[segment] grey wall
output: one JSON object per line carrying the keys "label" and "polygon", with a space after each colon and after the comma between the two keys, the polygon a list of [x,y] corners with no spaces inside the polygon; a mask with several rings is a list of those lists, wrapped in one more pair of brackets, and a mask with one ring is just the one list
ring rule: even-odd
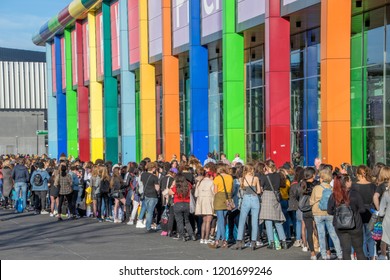
{"label": "grey wall", "polygon": [[[16,111],[6,110],[0,110],[0,154],[14,154],[18,153],[25,154],[37,154],[37,141],[36,130],[45,130],[47,127],[45,121],[47,118],[46,110]],[[42,135],[38,137],[38,154],[47,153],[47,148],[45,145],[45,139],[47,136]],[[38,116],[32,114],[34,114],[41,114]]]}

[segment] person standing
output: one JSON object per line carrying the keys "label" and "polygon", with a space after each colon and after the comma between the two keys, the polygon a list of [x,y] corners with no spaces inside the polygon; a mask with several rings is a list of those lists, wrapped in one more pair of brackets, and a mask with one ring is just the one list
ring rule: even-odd
{"label": "person standing", "polygon": [[37,168],[32,174],[30,181],[30,183],[32,187],[32,191],[34,192],[35,203],[35,214],[48,214],[50,213],[46,211],[46,198],[48,190],[48,182],[50,178],[50,176],[48,172],[44,169],[44,165],[41,161],[37,163]]}
{"label": "person standing", "polygon": [[72,177],[68,172],[68,167],[67,169],[66,163],[61,163],[57,177],[55,180],[55,185],[58,186],[59,190],[59,195],[58,216],[58,220],[62,222],[62,216],[61,218],[62,210],[62,205],[64,201],[65,197],[67,200],[70,213],[74,213],[74,208],[72,202],[72,191],[73,193],[72,186],[73,182]]}
{"label": "person standing", "polygon": [[381,260],[385,260],[387,259],[386,252],[386,247],[390,245],[390,189],[389,185],[387,185],[380,203],[380,207],[378,215],[381,217],[384,217],[382,225],[383,230],[381,244],[381,255],[377,258]]}
{"label": "person standing", "polygon": [[[333,220],[333,224],[336,228],[336,232],[339,238],[343,253],[343,260],[351,260],[351,248],[353,247],[358,260],[362,260],[366,259],[363,250],[363,225],[360,213],[365,213],[365,209],[363,201],[359,193],[352,189],[352,180],[348,174],[339,174],[334,180],[333,192],[329,199],[327,212],[334,217]],[[337,217],[336,212],[338,207],[343,204],[350,207],[353,213],[353,217],[355,225],[355,228],[341,230],[337,229],[336,222]]]}
{"label": "person standing", "polygon": [[[14,187],[16,194],[16,199],[17,199],[22,196],[23,204],[23,209],[27,208],[26,207],[27,191],[27,184],[29,181],[29,173],[27,168],[24,163],[24,159],[18,159],[17,164],[12,171],[12,177],[14,181]],[[21,196],[20,194],[21,191]]]}

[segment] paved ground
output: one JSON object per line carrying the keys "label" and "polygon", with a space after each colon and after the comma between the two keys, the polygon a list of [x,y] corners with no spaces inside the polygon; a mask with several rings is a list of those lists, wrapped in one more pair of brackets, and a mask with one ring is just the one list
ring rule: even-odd
{"label": "paved ground", "polygon": [[87,218],[76,220],[65,220],[58,223],[56,218],[52,218],[47,215],[35,215],[31,213],[15,214],[10,210],[0,210],[0,259],[5,260],[33,259],[44,260],[56,259],[73,260],[83,259],[88,260],[102,260],[153,259],[175,259],[196,260],[221,259],[284,260],[306,260],[310,259],[310,254],[293,247],[287,250],[274,251],[262,248],[253,252],[248,248],[241,251],[235,251],[223,249],[213,250],[202,244],[192,241],[184,242],[161,236],[157,233],[147,233],[142,229],[137,229],[133,226],[128,226],[124,224],[100,223],[93,219]]}

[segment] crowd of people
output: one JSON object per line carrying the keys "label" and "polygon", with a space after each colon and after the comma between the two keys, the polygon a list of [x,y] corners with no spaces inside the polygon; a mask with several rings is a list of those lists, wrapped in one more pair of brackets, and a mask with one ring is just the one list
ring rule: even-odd
{"label": "crowd of people", "polygon": [[263,247],[273,250],[287,250],[291,247],[298,247],[307,253],[311,260],[350,259],[378,259],[383,260],[388,259],[388,246],[390,239],[390,167],[378,162],[372,169],[364,165],[354,166],[344,163],[338,168],[322,162],[317,158],[313,166],[301,167],[287,162],[278,168],[273,160],[255,161],[245,164],[238,154],[231,163],[223,153],[217,161],[211,152],[203,164],[195,157],[182,155],[178,160],[175,155],[167,162],[161,154],[154,163],[147,157],[139,163],[131,162],[126,165],[98,160],[94,162],[82,162],[62,154],[58,160],[45,156],[5,155],[0,157],[0,195],[2,208],[18,213],[31,211],[35,214],[47,215],[58,220],[88,217],[100,222],[122,223],[150,232],[158,232],[162,235],[185,242],[192,240],[205,245],[212,249],[225,249],[240,250],[248,246],[251,251]]}

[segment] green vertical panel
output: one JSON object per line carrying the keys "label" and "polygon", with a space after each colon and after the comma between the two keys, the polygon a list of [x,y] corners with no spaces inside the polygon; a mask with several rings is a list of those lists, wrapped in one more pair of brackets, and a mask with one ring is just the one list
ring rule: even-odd
{"label": "green vertical panel", "polygon": [[78,123],[77,100],[77,93],[73,90],[72,71],[72,51],[71,30],[64,30],[65,46],[65,51],[66,83],[66,98],[67,124],[67,151],[69,156],[73,156],[74,158],[78,158]]}
{"label": "green vertical panel", "polygon": [[103,22],[104,53],[104,119],[105,157],[106,161],[118,162],[118,137],[119,133],[118,116],[118,82],[112,75],[112,58],[111,51],[112,53],[111,40],[111,27],[110,2],[112,1],[104,0],[102,4]]}
{"label": "green vertical panel", "polygon": [[223,3],[222,15],[223,27],[223,36],[222,40],[223,48],[222,55],[223,53],[223,122],[224,144],[224,149],[228,158],[233,159],[235,153],[239,153],[241,157],[245,159],[246,155],[245,142],[245,101],[244,78],[244,35],[235,33],[236,5],[236,0],[225,0]]}

